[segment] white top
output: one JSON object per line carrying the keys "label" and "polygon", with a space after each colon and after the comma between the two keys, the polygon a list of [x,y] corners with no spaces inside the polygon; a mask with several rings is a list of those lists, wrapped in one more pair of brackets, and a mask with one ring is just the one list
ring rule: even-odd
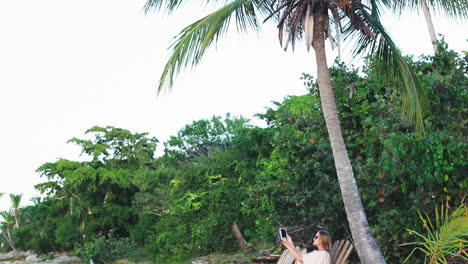
{"label": "white top", "polygon": [[331,257],[328,251],[324,250],[316,250],[306,254],[302,255],[303,259],[303,264],[331,264]]}

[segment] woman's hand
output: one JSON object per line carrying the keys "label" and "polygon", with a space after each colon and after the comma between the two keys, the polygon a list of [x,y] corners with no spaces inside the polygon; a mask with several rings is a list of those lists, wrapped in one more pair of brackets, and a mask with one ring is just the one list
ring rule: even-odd
{"label": "woman's hand", "polygon": [[289,250],[293,255],[295,259],[296,260],[302,263],[303,263],[303,259],[302,255],[298,252],[294,246],[293,242],[290,236],[288,234],[286,237],[281,239],[282,243],[285,247],[289,249]]}
{"label": "woman's hand", "polygon": [[289,244],[293,247],[294,247],[294,245],[292,239],[288,234],[286,237]]}
{"label": "woman's hand", "polygon": [[285,237],[281,239],[282,244],[287,248],[289,249],[290,246],[288,241],[286,237]]}
{"label": "woman's hand", "polygon": [[287,236],[281,239],[282,240],[282,244],[289,249],[292,248],[294,248],[294,245],[292,240],[290,236],[288,234]]}

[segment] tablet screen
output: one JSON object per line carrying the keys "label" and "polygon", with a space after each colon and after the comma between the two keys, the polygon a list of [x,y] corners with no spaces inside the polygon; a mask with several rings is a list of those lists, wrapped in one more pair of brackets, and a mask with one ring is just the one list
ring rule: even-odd
{"label": "tablet screen", "polygon": [[282,228],[279,228],[281,238],[282,238],[286,237],[287,233],[286,229]]}

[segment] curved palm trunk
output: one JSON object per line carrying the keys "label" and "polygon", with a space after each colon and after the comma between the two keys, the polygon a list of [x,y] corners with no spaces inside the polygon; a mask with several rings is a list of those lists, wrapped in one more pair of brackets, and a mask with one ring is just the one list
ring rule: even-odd
{"label": "curved palm trunk", "polygon": [[432,21],[430,12],[425,2],[425,0],[421,0],[421,7],[423,11],[431,40],[432,46],[433,44],[434,54],[437,54],[437,39],[433,23]]}
{"label": "curved palm trunk", "polygon": [[4,238],[4,240],[8,243],[10,247],[14,252],[18,252],[17,248],[16,248],[12,239],[11,240],[11,236],[9,230],[5,231],[6,230],[1,230],[0,232]]}
{"label": "curved palm trunk", "polygon": [[316,55],[316,59],[321,103],[332,149],[336,169],[347,217],[352,235],[361,263],[366,264],[375,264],[386,263],[371,233],[361,201],[350,160],[348,155],[342,134],[336,105],[328,67],[326,62],[325,43],[323,30],[325,23],[328,23],[325,16],[327,10],[322,7],[317,7],[314,13],[315,26],[314,30],[313,45]]}
{"label": "curved palm trunk", "polygon": [[13,227],[18,228],[19,228],[19,218],[18,220],[19,214],[19,209],[17,208],[15,208],[13,214],[15,221],[15,226]]}
{"label": "curved palm trunk", "polygon": [[339,21],[335,21],[335,27],[336,37],[336,41],[338,56],[338,60],[341,61],[341,45],[340,32],[340,28]]}

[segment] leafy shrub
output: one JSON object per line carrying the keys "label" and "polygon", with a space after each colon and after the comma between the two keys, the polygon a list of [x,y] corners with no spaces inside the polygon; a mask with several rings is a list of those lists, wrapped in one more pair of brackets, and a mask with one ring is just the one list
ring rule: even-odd
{"label": "leafy shrub", "polygon": [[100,237],[91,242],[86,242],[84,245],[76,247],[73,253],[73,255],[77,256],[88,262],[92,259],[96,263],[109,263],[116,260],[128,257],[136,248],[136,244],[132,241],[127,238],[115,239],[107,239],[104,237]]}

